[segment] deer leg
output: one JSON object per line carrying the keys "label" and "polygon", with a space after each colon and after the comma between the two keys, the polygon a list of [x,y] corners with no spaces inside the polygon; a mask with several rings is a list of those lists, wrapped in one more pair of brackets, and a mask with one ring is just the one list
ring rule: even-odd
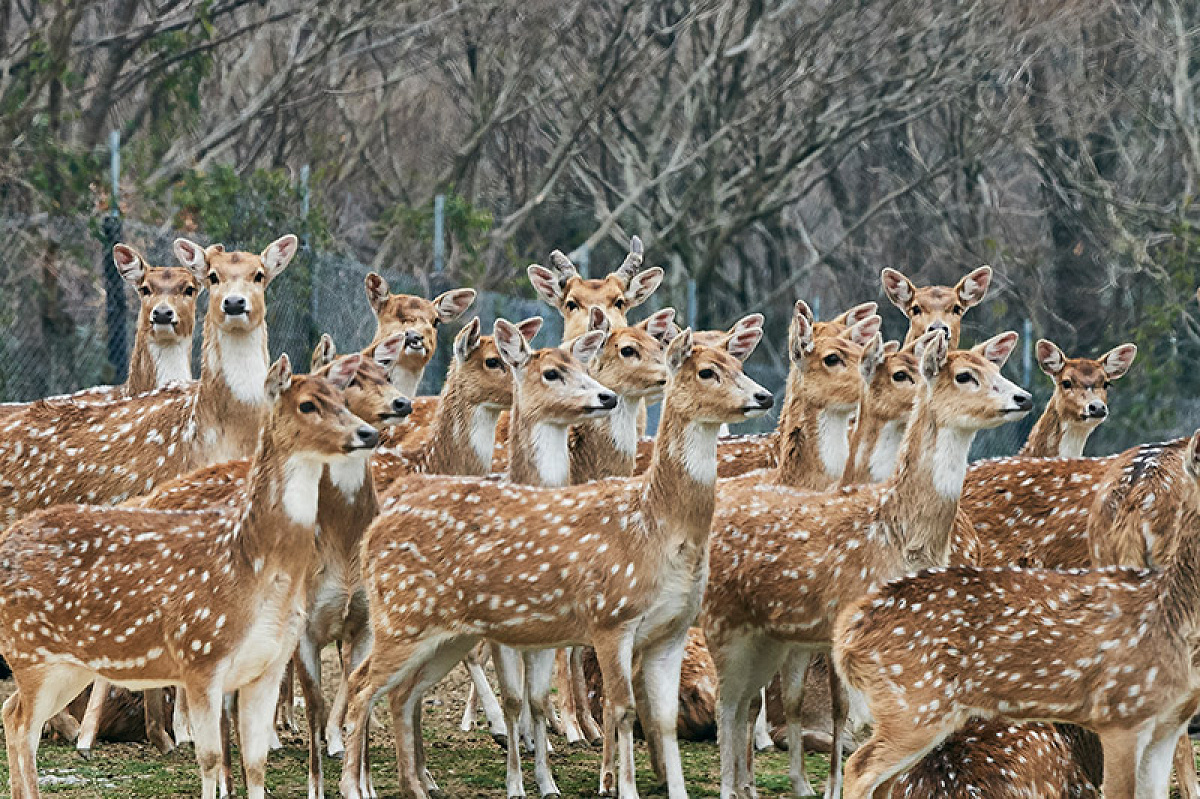
{"label": "deer leg", "polygon": [[717,630],[706,630],[708,645],[715,664],[718,678],[717,720],[718,742],[721,764],[721,799],[755,795],[753,772],[753,749],[750,735],[752,720],[751,709],[761,689],[777,669],[786,651],[783,646],[762,635],[746,634],[726,635]]}
{"label": "deer leg", "polygon": [[767,716],[767,712],[766,687],[760,691],[760,707],[759,711],[756,715],[754,726],[754,747],[756,751],[765,751],[773,746],[774,742],[770,734],[770,729]]}
{"label": "deer leg", "polygon": [[64,665],[36,667],[13,672],[19,689],[3,705],[3,718],[9,762],[12,796],[21,799],[37,799],[39,795],[36,759],[43,727],[48,720],[61,710],[91,682],[93,675],[79,668]]}
{"label": "deer leg", "polygon": [[[164,688],[152,688],[143,692],[143,706],[145,727],[148,741],[163,755],[175,749],[175,742],[166,730],[166,719],[164,695]],[[107,684],[104,684],[104,692],[107,693]]]}
{"label": "deer leg", "polygon": [[533,727],[534,748],[534,773],[540,796],[544,799],[559,799],[560,793],[555,783],[550,766],[547,729],[551,690],[557,656],[555,650],[542,650],[524,653],[525,685],[528,701],[528,705]]}
{"label": "deer leg", "polygon": [[1174,748],[1174,771],[1180,799],[1200,799],[1200,783],[1197,779],[1194,750],[1185,728],[1183,732],[1178,738]]}
{"label": "deer leg", "polygon": [[341,725],[346,706],[348,685],[348,675],[365,659],[371,648],[372,638],[366,601],[365,592],[356,592],[352,598],[348,624],[343,639],[343,645],[349,642],[349,657],[344,661],[338,688],[326,722],[327,751],[332,756],[340,756],[344,749],[341,733]]}
{"label": "deer leg", "polygon": [[309,755],[307,789],[309,799],[321,799],[324,795],[324,789],[321,734],[324,709],[324,702],[321,692],[320,669],[319,655],[316,651],[315,642],[305,634],[299,642],[293,658],[297,665],[293,668],[299,680],[305,707],[305,713],[309,731]]}
{"label": "deer leg", "polygon": [[927,725],[915,726],[911,723],[911,714],[897,714],[879,721],[871,737],[845,763],[842,798],[847,799],[873,799],[877,788],[898,774],[913,766],[931,750],[941,743],[959,726],[966,721],[965,717],[948,717]]}
{"label": "deer leg", "polygon": [[292,661],[288,660],[281,681],[278,701],[275,709],[278,717],[279,726],[288,732],[294,734],[299,732],[295,711],[295,696]]}
{"label": "deer leg", "polygon": [[[503,711],[488,681],[483,667],[490,653],[490,647],[486,642],[480,642],[463,661],[472,680],[471,693],[481,704],[493,738],[499,745],[507,749],[507,729]],[[473,710],[469,719],[464,712],[463,725],[464,732],[474,728],[475,715]]]}
{"label": "deer leg", "polygon": [[188,713],[187,695],[182,686],[176,686],[172,725],[176,745],[180,746],[193,740]]}
{"label": "deer leg", "polygon": [[109,684],[100,677],[92,683],[92,689],[76,741],[76,749],[83,757],[88,758],[97,736],[104,705],[109,691]]}
{"label": "deer leg", "polygon": [[617,735],[611,704],[606,694],[604,698],[604,710],[602,722],[603,728],[600,785],[598,792],[599,796],[616,796],[616,777],[617,765],[616,761]]}
{"label": "deer leg", "polygon": [[574,647],[565,647],[556,650],[555,661],[555,686],[560,705],[560,722],[558,731],[567,739],[568,743],[575,743],[585,739],[579,720],[579,709],[574,691],[571,670],[571,658]]}
{"label": "deer leg", "polygon": [[1141,752],[1145,745],[1139,745],[1139,735],[1137,730],[1112,729],[1101,733],[1100,737],[1104,760],[1104,780],[1101,792],[1106,799],[1137,799],[1137,776]]}
{"label": "deer leg", "polygon": [[233,719],[237,712],[235,701],[235,694],[227,694],[222,697],[219,725],[221,752],[220,779],[220,796],[225,797],[232,797],[236,793],[233,776],[232,747]]}
{"label": "deer leg", "polygon": [[278,706],[281,682],[292,658],[285,658],[274,664],[255,681],[241,687],[238,691],[238,722],[240,751],[245,776],[248,799],[265,799],[265,768],[274,722],[272,710]]}
{"label": "deer leg", "polygon": [[493,643],[492,656],[497,675],[507,726],[506,788],[508,798],[525,796],[520,759],[520,725],[524,702],[523,662],[519,652]]}
{"label": "deer leg", "polygon": [[621,629],[604,636],[597,636],[594,643],[603,678],[605,696],[608,703],[608,716],[612,717],[617,736],[618,774],[617,782],[618,794],[624,799],[637,799],[638,795],[635,779],[633,728],[635,713],[632,680],[632,636]]}
{"label": "deer leg", "polygon": [[[364,765],[364,756],[368,739],[371,706],[393,681],[394,675],[380,675],[373,667],[373,658],[369,655],[350,675],[348,681],[348,701],[343,725],[346,747],[340,786],[341,795],[347,799],[362,799],[360,778]],[[397,742],[397,750],[401,751],[401,745]]]}
{"label": "deer leg", "polygon": [[[1180,798],[1187,796],[1182,787],[1183,780],[1178,773],[1182,755],[1194,764],[1190,741],[1186,735],[1186,727],[1159,725],[1154,731],[1154,736],[1139,757],[1136,792],[1137,797],[1150,799],[1168,795],[1173,764],[1177,772],[1177,781],[1181,783]],[[1195,770],[1194,765],[1189,765],[1193,775]],[[1181,743],[1186,745],[1186,751],[1182,751]]]}
{"label": "deer leg", "polygon": [[602,739],[603,733],[592,714],[583,662],[584,647],[576,646],[570,648],[569,659],[571,682],[577,719],[581,726],[583,734],[589,742],[594,744]]}
{"label": "deer leg", "polygon": [[825,799],[837,799],[841,794],[843,777],[842,766],[843,740],[849,705],[849,698],[846,687],[840,678],[831,662],[828,669],[831,700],[831,712],[833,723],[833,730],[830,757],[830,770],[826,785]]}
{"label": "deer leg", "polygon": [[681,635],[667,641],[644,654],[641,665],[648,710],[649,725],[644,725],[647,740],[655,739],[661,767],[670,799],[683,799],[687,796],[677,735],[679,707],[679,692],[681,668],[686,649],[686,627]]}
{"label": "deer leg", "polygon": [[189,716],[194,736],[195,752],[201,774],[203,799],[216,799],[222,778],[222,733],[223,697],[216,685],[192,684],[187,687],[189,698]]}
{"label": "deer leg", "polygon": [[798,796],[811,796],[816,794],[806,774],[804,750],[804,732],[801,713],[805,694],[805,683],[812,656],[811,651],[795,648],[788,655],[781,670],[781,692],[783,696],[787,728],[789,764],[789,773],[794,794]]}
{"label": "deer leg", "polygon": [[425,790],[431,794],[435,794],[441,791],[428,768],[421,730],[422,701],[418,700],[412,704],[412,724],[414,732],[414,752],[418,771]]}

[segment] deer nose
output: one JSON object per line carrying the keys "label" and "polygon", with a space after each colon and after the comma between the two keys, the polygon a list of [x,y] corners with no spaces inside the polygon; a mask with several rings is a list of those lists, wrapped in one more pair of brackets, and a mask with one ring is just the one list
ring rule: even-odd
{"label": "deer nose", "polygon": [[769,392],[764,390],[755,393],[754,398],[760,408],[765,409],[770,409],[773,405],[773,395]]}
{"label": "deer nose", "polygon": [[1014,395],[1013,400],[1019,410],[1028,410],[1032,408],[1032,398],[1030,394],[1025,392],[1022,392]]}
{"label": "deer nose", "polygon": [[411,348],[424,346],[424,339],[423,335],[413,330],[406,331],[405,340],[405,346]]}
{"label": "deer nose", "polygon": [[392,404],[393,414],[403,417],[410,415],[413,409],[411,401],[404,397],[398,397],[393,400]]}
{"label": "deer nose", "polygon": [[372,448],[377,445],[379,438],[379,434],[376,429],[368,425],[363,425],[356,430],[356,437],[361,448]]}
{"label": "deer nose", "polygon": [[601,406],[606,409],[611,409],[616,407],[617,401],[617,397],[615,393],[607,391],[598,393],[597,398]]}
{"label": "deer nose", "polygon": [[930,324],[927,330],[930,331],[941,331],[949,338],[950,330],[947,324],[940,321],[938,321]]}
{"label": "deer nose", "polygon": [[229,295],[223,300],[222,309],[227,316],[238,316],[246,313],[247,309],[247,302],[245,297],[238,295]]}
{"label": "deer nose", "polygon": [[1098,401],[1091,401],[1087,407],[1087,417],[1102,419],[1108,415],[1108,410],[1105,403]]}
{"label": "deer nose", "polygon": [[175,320],[175,311],[169,307],[159,306],[153,309],[151,316],[152,323],[157,325],[164,324],[174,324]]}

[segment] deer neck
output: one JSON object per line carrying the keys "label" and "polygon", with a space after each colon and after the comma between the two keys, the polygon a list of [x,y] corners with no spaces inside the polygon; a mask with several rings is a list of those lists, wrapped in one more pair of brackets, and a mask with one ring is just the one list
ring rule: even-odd
{"label": "deer neck", "polygon": [[894,470],[902,445],[907,423],[905,419],[884,419],[875,414],[869,402],[864,399],[857,424],[849,437],[850,456],[842,476],[841,485],[882,482],[888,479]]}
{"label": "deer neck", "polygon": [[515,390],[510,422],[509,446],[510,454],[508,477],[510,481],[520,484],[549,487],[560,487],[568,485],[570,480],[569,427],[531,418],[522,408],[519,392]]}
{"label": "deer neck", "polygon": [[269,434],[264,434],[252,462],[248,479],[248,499],[235,532],[235,545],[243,557],[243,566],[255,575],[285,572],[294,575],[305,575],[315,555],[315,532],[319,508],[319,490],[325,464],[315,458],[281,453],[277,444]]}
{"label": "deer neck", "polygon": [[571,429],[570,450],[571,483],[581,483],[610,476],[631,476],[635,471],[641,400],[618,395],[617,405],[607,416],[582,422]]}
{"label": "deer neck", "polygon": [[1018,455],[1033,457],[1081,457],[1087,440],[1095,426],[1069,420],[1060,413],[1055,403],[1051,401],[1032,428],[1027,441],[1020,451]]}
{"label": "deer neck", "polygon": [[144,325],[139,319],[139,326],[130,362],[129,374],[124,388],[127,396],[143,393],[171,382],[190,382],[192,378],[191,365],[191,339],[178,339],[168,344],[160,344],[151,340]]}
{"label": "deer neck", "polygon": [[654,526],[665,539],[665,551],[675,551],[679,546],[706,553],[714,508],[717,471],[717,442],[720,425],[697,422],[686,418],[668,395],[664,404],[652,460],[645,481],[643,496],[643,516],[647,523]]}
{"label": "deer neck", "polygon": [[358,543],[370,522],[379,510],[370,464],[370,452],[354,454],[324,467],[320,482],[318,498],[317,523],[319,539],[324,548],[337,550],[344,559],[351,559],[356,556]]}
{"label": "deer neck", "polygon": [[462,388],[452,373],[444,386],[434,418],[431,437],[428,443],[428,458],[429,472],[439,474],[484,475],[490,471],[495,443],[495,433],[500,410],[468,401]]}
{"label": "deer neck", "polygon": [[854,407],[820,407],[805,395],[798,381],[790,381],[787,404],[781,414],[779,463],[776,474],[776,483],[797,488],[817,490],[828,487],[841,478],[849,456],[849,425]]}
{"label": "deer neck", "polygon": [[197,436],[207,453],[193,466],[199,466],[218,461],[248,457],[266,419],[267,403],[264,386],[268,368],[267,332],[263,325],[248,331],[225,331],[217,325],[210,314],[206,319],[202,352],[202,369],[195,411],[197,418]]}
{"label": "deer neck", "polygon": [[398,361],[388,372],[389,382],[405,397],[416,397],[420,383],[423,377],[424,367],[415,370],[402,366]]}

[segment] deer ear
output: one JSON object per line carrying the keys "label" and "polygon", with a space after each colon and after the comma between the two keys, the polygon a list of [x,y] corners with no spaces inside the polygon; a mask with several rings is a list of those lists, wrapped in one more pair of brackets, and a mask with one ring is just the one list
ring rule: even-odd
{"label": "deer ear", "polygon": [[389,336],[374,344],[365,354],[372,358],[379,365],[385,369],[389,368],[399,359],[406,337],[406,331]]}
{"label": "deer ear", "polygon": [[955,288],[956,295],[965,307],[973,307],[983,300],[989,287],[993,273],[991,267],[984,265],[973,271],[959,281]]}
{"label": "deer ear", "polygon": [[905,311],[915,296],[915,287],[907,277],[897,270],[890,268],[884,268],[881,272],[881,282],[886,295],[893,305]]}
{"label": "deer ear", "polygon": [[648,334],[662,344],[666,344],[674,337],[673,333],[675,329],[674,320],[676,314],[675,309],[668,307],[656,312],[639,324]]}
{"label": "deer ear", "polygon": [[278,276],[289,264],[298,250],[298,238],[292,234],[288,234],[273,242],[262,252],[261,257],[266,269],[268,283]]}
{"label": "deer ear", "polygon": [[579,361],[586,366],[604,345],[608,335],[606,331],[594,330],[577,337],[570,345],[571,354]]}
{"label": "deer ear", "polygon": [[186,268],[203,284],[207,277],[207,257],[204,249],[197,244],[185,238],[177,238],[173,243],[173,251],[180,264]]}
{"label": "deer ear", "polygon": [[839,322],[849,327],[852,327],[862,321],[876,314],[878,308],[878,304],[874,302],[865,302],[849,309],[831,321]]}
{"label": "deer ear", "polygon": [[531,342],[537,336],[543,325],[543,320],[541,316],[536,316],[525,319],[515,324],[522,336],[527,342]]}
{"label": "deer ear", "polygon": [[883,344],[883,351],[886,356],[900,351],[901,347],[900,341],[890,340]]}
{"label": "deer ear", "polygon": [[358,352],[334,360],[330,365],[324,377],[339,390],[345,390],[353,380],[362,362],[362,357]]}
{"label": "deer ear", "polygon": [[332,362],[336,355],[336,348],[332,337],[327,333],[322,335],[312,354],[310,365],[310,373],[315,372]]}
{"label": "deer ear", "polygon": [[552,269],[558,272],[559,278],[563,282],[572,277],[580,276],[578,270],[574,263],[563,253],[559,250],[555,250],[550,253],[549,259]]}
{"label": "deer ear", "polygon": [[476,297],[475,289],[461,288],[448,291],[435,298],[433,302],[440,323],[450,323],[457,319],[469,309]]}
{"label": "deer ear", "polygon": [[1003,366],[1014,351],[1019,337],[1015,331],[1006,331],[973,347],[971,351],[999,366]]}
{"label": "deer ear", "polygon": [[588,331],[601,331],[606,334],[610,332],[611,326],[607,317],[599,306],[592,306],[589,312],[588,327]]}
{"label": "deer ear", "polygon": [[560,305],[562,298],[562,289],[556,276],[548,268],[534,263],[527,268],[527,275],[537,294],[545,301],[556,308]]}
{"label": "deer ear", "polygon": [[666,353],[666,361],[671,374],[677,374],[694,350],[692,329],[689,327],[680,332],[669,344]]}
{"label": "deer ear", "polygon": [[762,330],[766,318],[760,313],[753,313],[747,315],[736,321],[729,331],[732,336],[743,330],[755,329]]}
{"label": "deer ear", "polygon": [[144,277],[146,270],[145,264],[139,253],[131,247],[124,244],[116,244],[113,248],[113,257],[114,265],[125,281],[134,286],[138,285]]}
{"label": "deer ear", "polygon": [[877,336],[881,327],[882,319],[876,315],[871,315],[850,327],[843,333],[842,337],[859,346],[864,346]]}
{"label": "deer ear", "polygon": [[288,357],[285,352],[271,365],[265,380],[265,391],[269,401],[274,402],[286,391],[292,386],[292,368]]}
{"label": "deer ear", "polygon": [[1123,376],[1131,366],[1137,354],[1137,346],[1131,343],[1127,343],[1119,346],[1110,351],[1100,358],[1106,376],[1110,379],[1117,379]]}
{"label": "deer ear", "polygon": [[750,327],[738,328],[728,336],[725,346],[729,353],[744,362],[753,352],[763,337],[763,331],[761,327]]}
{"label": "deer ear", "polygon": [[665,273],[660,267],[653,267],[636,274],[629,280],[625,296],[630,308],[641,304],[654,293],[663,281]]}
{"label": "deer ear", "polygon": [[921,373],[926,382],[930,384],[937,376],[946,362],[949,350],[948,338],[943,330],[939,329],[925,333],[916,343],[915,353],[919,360]]}
{"label": "deer ear", "polygon": [[644,246],[639,236],[633,235],[630,241],[628,254],[621,265],[614,273],[627,287],[631,280],[644,261]]}
{"label": "deer ear", "polygon": [[481,337],[480,333],[481,327],[480,319],[476,316],[466,323],[456,336],[453,345],[454,358],[461,363],[466,361],[479,345]]}
{"label": "deer ear", "polygon": [[494,325],[493,336],[502,359],[513,368],[521,368],[529,361],[532,355],[532,351],[529,344],[516,326],[504,319],[497,319]]}
{"label": "deer ear", "polygon": [[390,295],[390,288],[385,278],[374,272],[369,272],[364,281],[367,297],[373,311],[377,317],[382,311]]}
{"label": "deer ear", "polygon": [[1052,378],[1058,375],[1065,366],[1065,355],[1057,345],[1046,339],[1039,339],[1036,344],[1035,350],[1038,363],[1043,372]]}
{"label": "deer ear", "polygon": [[885,346],[879,333],[876,333],[864,347],[860,360],[859,367],[864,383],[870,384],[876,371],[883,361],[886,354]]}
{"label": "deer ear", "polygon": [[1196,430],[1187,445],[1184,462],[1185,468],[1193,479],[1200,479],[1200,430]]}
{"label": "deer ear", "polygon": [[803,300],[796,300],[793,316],[789,326],[789,354],[792,361],[799,364],[807,353],[811,352],[813,348],[813,318],[811,310]]}

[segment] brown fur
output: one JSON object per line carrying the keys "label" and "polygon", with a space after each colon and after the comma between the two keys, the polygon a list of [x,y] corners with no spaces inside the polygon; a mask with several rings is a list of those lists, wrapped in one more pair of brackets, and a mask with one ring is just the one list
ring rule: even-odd
{"label": "brown fur", "polygon": [[903,312],[911,323],[903,345],[909,345],[932,327],[941,327],[949,334],[950,347],[958,347],[960,339],[962,319],[966,311],[978,304],[984,299],[992,279],[992,269],[988,266],[982,266],[962,278],[954,287],[940,286],[929,286],[918,288],[906,277],[896,269],[884,268],[881,275],[884,290],[890,301]]}

